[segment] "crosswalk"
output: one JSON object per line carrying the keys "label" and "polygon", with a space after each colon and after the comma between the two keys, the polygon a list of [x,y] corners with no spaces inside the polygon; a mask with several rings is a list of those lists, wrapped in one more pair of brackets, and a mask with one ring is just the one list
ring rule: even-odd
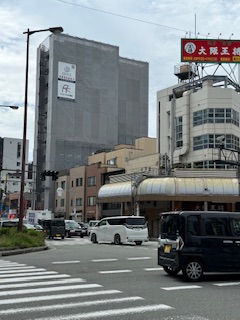
{"label": "crosswalk", "polygon": [[142,296],[130,296],[122,291],[113,289],[109,290],[96,283],[87,283],[86,279],[78,278],[73,278],[67,274],[61,274],[55,271],[49,271],[43,268],[38,268],[34,266],[29,266],[25,264],[16,263],[5,260],[0,260],[0,319],[3,320],[15,319],[15,318],[27,320],[57,320],[92,319],[114,319],[118,316],[130,319],[134,314],[138,316],[151,312],[155,313],[163,310],[167,311],[173,309],[172,306],[164,304],[149,304]]}
{"label": "crosswalk", "polygon": [[[11,320],[15,319],[24,320],[63,320],[92,319],[113,320],[122,318],[125,319],[137,319],[151,319],[144,316],[146,314],[152,313],[152,319],[157,319],[157,315],[164,313],[162,320],[176,319],[166,315],[172,310],[174,310],[174,306],[162,303],[154,304],[150,304],[144,297],[136,295],[128,295],[128,293],[113,288],[108,289],[97,283],[89,283],[84,279],[80,277],[71,277],[70,275],[33,266],[0,259],[0,320]],[[186,290],[204,290],[204,284],[186,284],[178,286],[164,286],[160,287],[161,290],[170,292]],[[222,290],[228,286],[240,286],[240,281],[233,281],[229,282],[223,281],[210,284]],[[182,316],[177,320],[208,320],[208,319],[195,316],[186,318]],[[111,271],[99,271],[100,274],[108,274],[114,271],[119,273],[118,269]],[[158,271],[162,268],[149,268],[149,271]],[[78,263],[78,261],[68,261],[68,263]],[[130,270],[120,270],[122,272],[132,271]],[[100,261],[98,260],[92,262],[95,263]]]}

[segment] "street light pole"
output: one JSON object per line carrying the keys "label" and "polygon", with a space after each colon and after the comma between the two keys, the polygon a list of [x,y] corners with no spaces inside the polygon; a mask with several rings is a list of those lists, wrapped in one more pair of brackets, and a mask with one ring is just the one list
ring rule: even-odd
{"label": "street light pole", "polygon": [[24,214],[24,195],[25,179],[25,175],[26,147],[26,143],[27,121],[27,115],[28,93],[28,80],[29,58],[29,36],[35,33],[49,31],[53,33],[59,33],[63,32],[63,28],[61,27],[52,27],[54,28],[43,29],[30,31],[29,29],[25,32],[23,32],[23,34],[27,34],[27,38],[26,59],[26,66],[25,81],[25,85],[24,116],[23,133],[22,152],[21,181],[20,198],[19,219],[18,227],[18,231],[22,231],[22,227]]}

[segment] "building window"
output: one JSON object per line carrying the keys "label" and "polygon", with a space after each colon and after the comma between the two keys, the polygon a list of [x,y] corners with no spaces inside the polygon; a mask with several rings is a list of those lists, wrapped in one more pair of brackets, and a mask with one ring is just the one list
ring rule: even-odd
{"label": "building window", "polygon": [[88,197],[87,198],[87,204],[88,206],[92,206],[96,205],[96,197],[92,196]]}
{"label": "building window", "polygon": [[77,178],[76,181],[76,188],[78,186],[82,186],[83,184],[83,178]]}
{"label": "building window", "polygon": [[183,134],[182,119],[183,121],[182,116],[176,118],[176,147],[179,148],[183,146]]}
{"label": "building window", "polygon": [[60,202],[60,206],[63,207],[64,207],[64,201],[65,203],[64,199],[61,199]]}
{"label": "building window", "polygon": [[17,147],[17,158],[20,158],[21,154],[21,144],[22,143],[18,142]]}
{"label": "building window", "polygon": [[88,177],[88,186],[95,186],[96,184],[96,177]]}
{"label": "building window", "polygon": [[82,206],[82,198],[77,198],[76,201],[76,206]]}
{"label": "building window", "polygon": [[117,159],[115,156],[115,158],[107,160],[107,164],[112,165],[116,165],[117,163]]}
{"label": "building window", "polygon": [[[213,148],[218,148],[219,146],[219,141],[216,139],[224,134],[205,134],[207,135],[196,136],[198,137],[193,137],[193,150],[197,150]],[[225,143],[225,147],[231,149],[235,150],[239,150],[239,137],[236,136],[231,134],[229,134],[225,135],[226,138]]]}
{"label": "building window", "polygon": [[65,185],[66,185],[65,181],[62,181],[61,183],[61,187],[64,191],[65,189]]}
{"label": "building window", "polygon": [[193,126],[196,126],[201,125],[207,123],[231,123],[237,126],[239,126],[239,112],[238,112],[231,108],[205,108],[207,109],[200,110],[193,113]]}
{"label": "building window", "polygon": [[20,162],[17,162],[17,166],[20,166]]}

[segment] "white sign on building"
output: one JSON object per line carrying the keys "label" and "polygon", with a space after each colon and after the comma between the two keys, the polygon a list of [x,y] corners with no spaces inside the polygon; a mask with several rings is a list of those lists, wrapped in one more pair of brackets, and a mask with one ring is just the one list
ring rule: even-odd
{"label": "white sign on building", "polygon": [[58,61],[58,98],[63,98],[68,99],[75,100],[75,93],[76,73],[76,65],[62,62]]}

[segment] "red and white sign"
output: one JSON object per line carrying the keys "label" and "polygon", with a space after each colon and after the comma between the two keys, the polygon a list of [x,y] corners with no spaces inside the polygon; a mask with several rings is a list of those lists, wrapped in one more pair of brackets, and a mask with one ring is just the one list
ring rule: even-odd
{"label": "red and white sign", "polygon": [[240,63],[240,40],[235,40],[227,39],[229,40],[217,39],[189,39],[183,38],[185,39],[181,39],[181,62],[193,62],[198,63],[196,62],[213,63]]}

